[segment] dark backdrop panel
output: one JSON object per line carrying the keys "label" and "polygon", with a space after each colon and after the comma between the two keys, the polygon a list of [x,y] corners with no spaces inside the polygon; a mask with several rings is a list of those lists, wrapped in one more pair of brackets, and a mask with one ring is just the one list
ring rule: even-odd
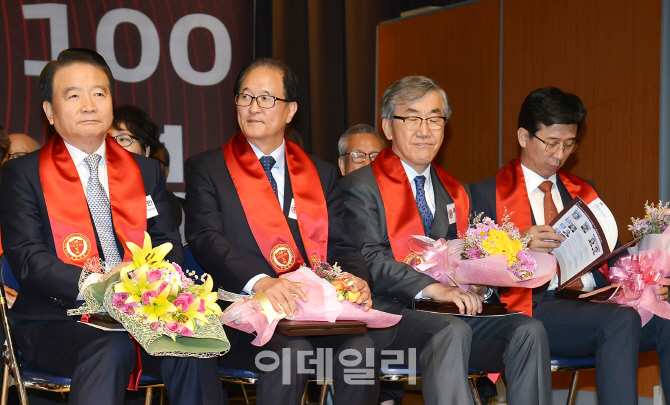
{"label": "dark backdrop panel", "polygon": [[[109,17],[122,8],[131,9],[123,14],[134,16],[143,15],[144,20],[141,24],[119,23],[113,33],[114,54],[120,66],[127,69],[136,68],[152,52],[159,51],[158,61],[148,78],[133,83],[117,80],[115,88],[115,105],[133,104],[147,111],[163,131],[166,125],[181,126],[183,154],[172,159],[179,160],[222,144],[237,130],[237,125],[232,94],[234,81],[241,68],[253,58],[254,20],[254,2],[243,0],[154,0],[150,1],[128,0],[62,0],[47,2],[14,0],[2,2],[0,11],[3,28],[0,32],[0,54],[4,60],[0,65],[0,119],[6,123],[8,133],[21,131],[43,142],[54,132],[44,117],[37,76],[25,75],[24,60],[49,61],[52,57],[51,23],[47,18],[25,19],[23,5],[58,3],[66,6],[67,46],[97,49],[98,33],[101,19]],[[224,29],[192,28],[184,44],[176,52],[171,51],[171,34],[175,45],[179,42],[175,24],[186,16],[186,20],[193,19],[197,13],[216,19],[210,26]],[[198,72],[208,72],[219,62],[226,59],[226,52],[230,53],[226,76],[202,84],[192,83]],[[188,66],[196,72],[190,76],[175,70],[175,63]],[[149,39],[142,43],[141,30],[157,34],[157,42],[151,34],[143,37]],[[170,184],[175,191],[182,190],[182,184]],[[179,50],[188,57],[178,57]],[[176,147],[170,152],[179,155]],[[221,66],[221,77],[226,66]]]}

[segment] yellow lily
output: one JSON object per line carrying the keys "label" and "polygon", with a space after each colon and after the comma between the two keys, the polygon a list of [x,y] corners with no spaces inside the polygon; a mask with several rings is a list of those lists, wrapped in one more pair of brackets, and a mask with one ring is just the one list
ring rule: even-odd
{"label": "yellow lily", "polygon": [[141,306],[135,310],[139,314],[147,316],[147,320],[150,324],[161,319],[165,321],[170,320],[165,316],[171,312],[176,312],[177,308],[169,301],[168,296],[171,288],[168,286],[156,297],[149,297],[149,305]]}
{"label": "yellow lily", "polygon": [[196,326],[196,318],[207,324],[209,323],[205,315],[198,311],[200,304],[200,298],[196,298],[186,312],[180,313],[178,316],[182,325],[193,332],[195,332]]}
{"label": "yellow lily", "polygon": [[219,305],[216,303],[218,299],[218,292],[212,292],[213,286],[213,282],[212,277],[208,274],[206,274],[201,277],[204,279],[204,283],[200,285],[195,285],[189,289],[192,294],[197,297],[205,301],[206,315],[214,313],[218,316],[222,315],[222,311]]}
{"label": "yellow lily", "polygon": [[132,268],[130,269],[139,268],[146,264],[152,269],[164,267],[175,270],[172,264],[164,260],[165,256],[170,252],[173,246],[168,242],[154,248],[153,249],[151,239],[148,233],[144,232],[145,235],[143,247],[141,247],[131,242],[126,243],[133,256],[133,262],[128,266]]}

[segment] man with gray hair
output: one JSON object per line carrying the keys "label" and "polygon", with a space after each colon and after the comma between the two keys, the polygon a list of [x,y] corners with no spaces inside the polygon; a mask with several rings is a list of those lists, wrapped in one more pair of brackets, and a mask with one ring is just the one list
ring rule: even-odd
{"label": "man with gray hair", "polygon": [[[370,332],[380,348],[404,351],[406,360],[413,352],[419,354],[419,367],[422,373],[424,402],[432,404],[472,404],[467,380],[468,366],[487,371],[504,371],[507,379],[508,404],[551,404],[551,382],[548,339],[542,324],[528,317],[516,315],[490,318],[475,317],[482,309],[482,301],[494,292],[486,286],[471,286],[468,291],[442,284],[406,264],[412,256],[407,243],[411,235],[424,235],[436,239],[453,239],[466,231],[471,208],[469,188],[455,179],[433,162],[443,140],[446,122],[451,113],[446,94],[436,81],[422,76],[410,76],[397,81],[386,90],[381,102],[382,127],[387,139],[392,140],[392,147],[383,149],[370,165],[354,172],[340,180],[345,204],[345,221],[367,261],[374,298],[373,308],[403,315],[401,322],[390,331]],[[416,299],[430,299],[455,303],[464,318],[412,310]]]}
{"label": "man with gray hair", "polygon": [[366,124],[358,124],[353,126],[343,133],[338,142],[338,146],[339,156],[338,163],[342,176],[344,176],[371,163],[376,157],[379,152],[386,146],[386,142],[376,132],[374,128]]}

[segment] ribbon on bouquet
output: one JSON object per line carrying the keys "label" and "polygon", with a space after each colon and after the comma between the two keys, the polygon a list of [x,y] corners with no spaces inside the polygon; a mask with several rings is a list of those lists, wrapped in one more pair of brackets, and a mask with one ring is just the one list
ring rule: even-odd
{"label": "ribbon on bouquet", "polygon": [[[449,260],[448,243],[445,239],[441,238],[437,240],[433,240],[427,237],[413,234],[408,242],[408,246],[412,253],[407,258],[405,262],[417,270],[430,276],[442,284],[456,285],[464,290],[468,290],[469,284],[457,282],[454,278],[455,271],[451,265]],[[412,245],[418,246],[418,250]]]}
{"label": "ribbon on bouquet", "polygon": [[611,285],[585,294],[581,294],[579,298],[585,298],[613,288],[615,289],[611,296],[604,303],[617,303],[622,306],[634,307],[640,314],[643,327],[655,314],[670,320],[670,303],[659,301],[655,293],[657,285],[670,285],[670,280],[666,278],[670,273],[670,255],[663,250],[648,250],[632,255],[623,257],[617,261],[616,265],[610,268],[609,275]]}

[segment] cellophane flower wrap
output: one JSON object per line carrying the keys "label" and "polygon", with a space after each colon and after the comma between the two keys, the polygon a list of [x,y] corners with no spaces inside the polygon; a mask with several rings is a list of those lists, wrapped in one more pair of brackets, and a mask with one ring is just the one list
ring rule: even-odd
{"label": "cellophane flower wrap", "polygon": [[145,232],[144,246],[140,247],[130,242],[126,243],[133,256],[133,261],[118,273],[101,282],[92,284],[84,288],[82,292],[86,305],[71,313],[106,313],[122,324],[125,328],[149,354],[157,355],[206,358],[219,356],[228,351],[230,345],[218,319],[222,312],[217,303],[217,293],[212,291],[213,281],[207,273],[200,277],[201,284],[187,276],[177,264],[164,261],[165,257],[173,247],[169,242],[152,249],[150,236]]}
{"label": "cellophane flower wrap", "polygon": [[[366,323],[368,328],[383,328],[392,326],[400,322],[401,316],[371,309],[366,312],[361,305],[356,304],[359,293],[354,293],[351,288],[353,281],[343,275],[340,269],[325,262],[321,262],[312,269],[304,265],[292,272],[284,273],[279,276],[295,283],[302,283],[301,289],[305,292],[307,299],[306,303],[298,298],[294,299],[299,309],[291,320],[333,322],[337,320],[348,321],[362,321]],[[249,333],[256,333],[256,337],[251,343],[257,346],[262,346],[269,341],[273,334],[279,321],[284,318],[289,318],[284,314],[277,314],[273,309],[267,298],[262,293],[258,293],[253,296],[242,296],[219,290],[219,299],[235,302],[224,311],[220,322],[230,327]]]}
{"label": "cellophane flower wrap", "polygon": [[522,238],[518,230],[509,220],[509,216],[505,215],[500,226],[491,219],[480,214],[472,219],[464,238],[447,241],[441,239],[437,241],[421,236],[412,236],[411,244],[418,246],[421,250],[414,250],[415,256],[408,262],[417,270],[423,272],[443,284],[456,284],[466,291],[470,284],[489,285],[503,287],[520,287],[533,288],[543,285],[552,278],[556,270],[556,259],[550,254],[529,251],[527,245],[530,240],[529,236]]}
{"label": "cellophane flower wrap", "polygon": [[645,218],[631,218],[632,224],[628,227],[635,239],[640,239],[636,245],[628,249],[629,255],[620,258],[614,266],[610,267],[608,277],[610,282],[610,286],[579,296],[585,298],[611,288],[615,290],[605,303],[617,303],[622,306],[634,307],[641,317],[643,327],[654,315],[670,320],[670,304],[665,301],[660,301],[654,292],[660,286],[666,286],[670,284],[670,255],[670,204],[659,201],[658,205],[645,203]]}

